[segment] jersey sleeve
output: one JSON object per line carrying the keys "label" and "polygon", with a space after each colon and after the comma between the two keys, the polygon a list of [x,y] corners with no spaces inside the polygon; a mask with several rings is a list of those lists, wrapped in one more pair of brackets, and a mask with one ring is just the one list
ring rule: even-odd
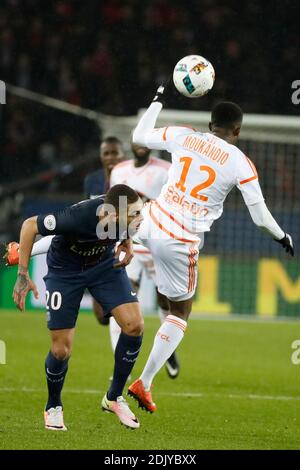
{"label": "jersey sleeve", "polygon": [[78,218],[79,213],[75,215],[75,211],[78,212],[78,210],[76,210],[76,206],[72,206],[51,214],[43,215],[39,215],[37,218],[37,224],[39,233],[43,236],[52,235],[70,234],[74,234],[78,233],[80,222]]}
{"label": "jersey sleeve", "polygon": [[171,144],[178,136],[188,134],[195,130],[189,127],[177,126],[179,127],[173,126],[169,126],[171,127],[156,128],[148,132],[145,139],[146,146],[151,149],[166,150],[170,151]]}
{"label": "jersey sleeve", "polygon": [[242,153],[239,155],[239,159],[237,167],[236,184],[238,188],[241,192],[245,203],[247,206],[255,204],[264,201],[264,199],[259,182],[258,178],[258,174],[255,166],[251,160]]}

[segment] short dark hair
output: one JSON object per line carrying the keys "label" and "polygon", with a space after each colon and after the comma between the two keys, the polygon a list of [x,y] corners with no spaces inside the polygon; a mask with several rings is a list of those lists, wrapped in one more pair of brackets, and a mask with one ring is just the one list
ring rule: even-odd
{"label": "short dark hair", "polygon": [[111,144],[117,144],[121,146],[122,147],[123,145],[121,141],[121,140],[114,136],[109,136],[105,138],[104,138],[101,143],[102,145],[102,143]]}
{"label": "short dark hair", "polygon": [[127,197],[127,204],[131,204],[137,202],[139,198],[139,196],[137,192],[130,187],[124,184],[117,184],[112,187],[107,193],[104,200],[104,203],[113,205],[117,212],[119,212],[120,197],[123,196]]}
{"label": "short dark hair", "polygon": [[243,116],[243,112],[239,105],[233,102],[223,101],[214,106],[212,110],[211,117],[211,125],[223,128],[228,128],[226,129],[232,128],[236,125],[242,124]]}

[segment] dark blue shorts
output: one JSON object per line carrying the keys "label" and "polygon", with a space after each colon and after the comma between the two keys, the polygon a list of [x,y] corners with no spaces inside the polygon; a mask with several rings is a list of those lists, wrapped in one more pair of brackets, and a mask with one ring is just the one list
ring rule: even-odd
{"label": "dark blue shorts", "polygon": [[88,289],[91,294],[98,303],[100,303],[104,311],[105,316],[109,316],[112,309],[120,305],[138,301],[136,294],[133,294],[132,287],[127,275],[125,268],[113,268],[113,264],[115,260],[111,258],[92,267],[87,268],[83,270],[75,270],[56,267],[48,267],[48,272],[44,279],[46,286],[46,300],[48,320],[48,327],[50,330],[63,329],[69,329],[75,326],[79,310],[81,300],[86,289]]}

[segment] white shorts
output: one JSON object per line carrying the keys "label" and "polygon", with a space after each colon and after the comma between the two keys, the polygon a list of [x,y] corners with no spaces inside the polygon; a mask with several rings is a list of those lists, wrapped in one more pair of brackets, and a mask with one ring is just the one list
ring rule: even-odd
{"label": "white shorts", "polygon": [[197,277],[197,265],[199,253],[199,246],[201,243],[201,238],[197,235],[193,235],[188,238],[182,239],[174,233],[164,229],[163,219],[155,208],[155,203],[151,203],[146,205],[143,211],[144,219],[134,239],[137,243],[141,243],[150,250],[153,258],[156,275],[156,284],[159,292],[174,301],[182,301],[193,297],[196,289]]}
{"label": "white shorts", "polygon": [[154,264],[153,258],[150,251],[146,248],[140,245],[136,245],[134,248],[134,256],[131,262],[126,268],[127,274],[130,280],[136,283],[140,283],[143,272],[145,273],[147,277],[152,279],[156,285],[156,280]]}

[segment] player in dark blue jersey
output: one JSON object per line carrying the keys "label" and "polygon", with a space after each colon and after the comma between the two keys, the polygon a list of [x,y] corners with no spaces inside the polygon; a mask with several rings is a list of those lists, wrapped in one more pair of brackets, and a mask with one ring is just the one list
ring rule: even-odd
{"label": "player in dark blue jersey", "polygon": [[112,169],[119,163],[125,159],[125,156],[122,143],[117,137],[111,136],[103,140],[100,146],[100,161],[103,167],[94,172],[90,173],[85,177],[84,184],[84,189],[85,197],[90,198],[103,194],[107,192],[109,188],[110,176]]}
{"label": "player in dark blue jersey", "polygon": [[[124,160],[125,156],[122,142],[116,136],[108,136],[100,143],[100,161],[103,167],[98,170],[87,175],[84,180],[84,193],[86,198],[93,198],[107,192],[110,186],[110,175],[112,170],[116,165]],[[109,325],[109,318],[105,317],[101,305],[93,298],[93,311],[100,324],[105,325]]]}
{"label": "player in dark blue jersey", "polygon": [[[61,394],[71,352],[76,322],[80,304],[84,292],[87,288],[94,298],[102,305],[105,315],[113,315],[122,331],[115,353],[115,363],[112,383],[102,402],[102,409],[115,413],[123,424],[132,428],[139,428],[139,423],[122,396],[123,388],[137,358],[142,342],[143,321],[136,295],[133,291],[125,269],[133,255],[132,245],[130,237],[136,232],[142,220],[141,212],[143,204],[137,193],[126,185],[115,185],[106,195],[81,202],[56,213],[32,217],[24,222],[21,231],[18,275],[13,294],[15,303],[20,310],[24,310],[26,294],[31,290],[37,296],[36,287],[29,277],[28,268],[32,248],[36,234],[54,235],[47,257],[48,272],[45,277],[48,323],[51,339],[51,348],[46,360],[45,366],[48,389],[48,400],[45,410],[45,425],[47,429],[66,430],[63,419]],[[122,252],[125,252],[124,260],[116,260]],[[122,241],[115,254],[115,245],[118,240]]]}

